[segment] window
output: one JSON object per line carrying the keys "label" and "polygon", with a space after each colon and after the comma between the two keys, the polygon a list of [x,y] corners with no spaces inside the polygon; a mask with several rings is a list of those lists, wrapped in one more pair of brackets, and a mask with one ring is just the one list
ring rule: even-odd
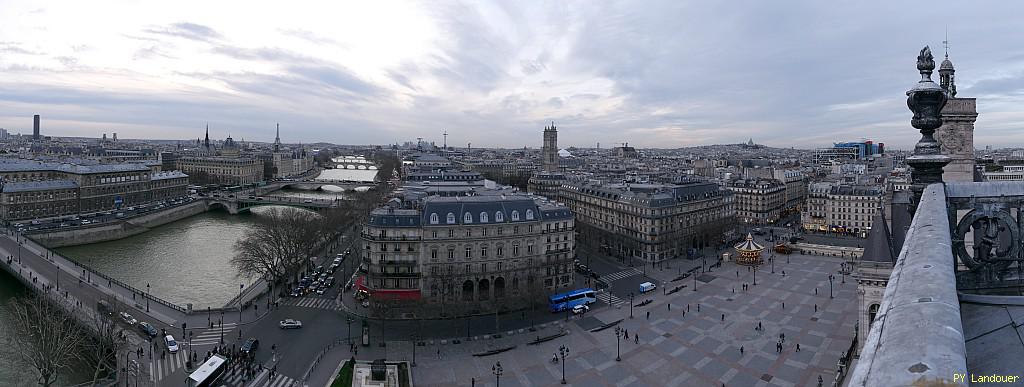
{"label": "window", "polygon": [[471,214],[467,212],[467,213],[464,214],[464,223],[468,224],[471,223],[472,223],[472,218]]}
{"label": "window", "polygon": [[534,219],[534,215],[532,210],[528,209],[526,212],[526,219],[528,220],[532,220]]}
{"label": "window", "polygon": [[502,222],[504,221],[502,212],[499,211],[495,213],[495,221],[498,222]]}
{"label": "window", "polygon": [[518,211],[514,210],[511,213],[511,220],[514,221],[519,221],[519,215]]}
{"label": "window", "polygon": [[479,216],[479,218],[481,223],[485,223],[488,222],[488,216],[486,212],[481,212]]}
{"label": "window", "polygon": [[499,246],[496,249],[496,256],[498,257],[502,257],[503,255],[503,247]]}
{"label": "window", "polygon": [[454,214],[450,212],[447,215],[447,224],[454,224],[456,223],[456,219]]}
{"label": "window", "polygon": [[513,234],[519,234],[519,226],[513,226]]}
{"label": "window", "polygon": [[437,255],[438,251],[436,249],[432,249],[431,252],[431,258],[432,258],[436,259],[438,254]]}
{"label": "window", "polygon": [[481,257],[484,258],[488,258],[488,248],[487,246],[483,246],[481,249]]}
{"label": "window", "polygon": [[465,251],[465,258],[471,258],[472,250],[473,249],[469,246],[466,246]]}
{"label": "window", "polygon": [[438,224],[439,222],[439,216],[435,213],[431,213],[430,218],[430,224]]}
{"label": "window", "polygon": [[454,236],[454,229],[450,229],[448,230],[449,232],[449,238],[455,237]]}
{"label": "window", "polygon": [[454,259],[454,250],[449,248],[447,251],[449,260],[450,259]]}
{"label": "window", "polygon": [[519,254],[519,248],[518,244],[514,244],[516,245],[513,245],[513,256],[518,256]]}
{"label": "window", "polygon": [[433,232],[432,230],[432,238],[437,238],[438,233],[437,232],[435,229]]}

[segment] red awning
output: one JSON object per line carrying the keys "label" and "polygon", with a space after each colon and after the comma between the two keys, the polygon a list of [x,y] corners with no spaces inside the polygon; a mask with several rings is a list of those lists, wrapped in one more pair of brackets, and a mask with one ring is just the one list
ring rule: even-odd
{"label": "red awning", "polygon": [[369,291],[370,289],[365,286],[365,277],[363,276],[358,276],[356,279],[356,289],[358,290]]}
{"label": "red awning", "polygon": [[380,300],[418,300],[422,297],[419,289],[403,289],[397,290],[385,289],[383,290],[375,290],[371,293],[371,297]]}

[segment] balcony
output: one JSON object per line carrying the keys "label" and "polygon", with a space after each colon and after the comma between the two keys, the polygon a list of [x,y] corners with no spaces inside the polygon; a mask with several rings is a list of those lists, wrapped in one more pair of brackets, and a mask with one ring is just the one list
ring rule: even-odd
{"label": "balcony", "polygon": [[409,242],[422,240],[422,236],[386,236],[374,235],[366,233],[361,233],[360,236],[364,239],[374,241],[409,241]]}
{"label": "balcony", "polygon": [[995,183],[960,183],[932,184],[925,189],[890,276],[880,305],[851,376],[848,386],[946,386],[971,384],[970,375],[1017,375],[1024,350],[1020,335],[1024,328],[1018,318],[1024,311],[1024,285],[1022,243],[1021,235],[1024,231],[1024,182],[999,182]]}

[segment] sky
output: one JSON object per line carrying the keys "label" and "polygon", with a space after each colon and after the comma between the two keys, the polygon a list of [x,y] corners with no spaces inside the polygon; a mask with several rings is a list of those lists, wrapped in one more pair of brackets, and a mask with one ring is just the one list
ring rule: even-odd
{"label": "sky", "polygon": [[41,114],[43,135],[96,137],[116,132],[120,138],[196,139],[209,124],[211,138],[272,142],[277,122],[286,143],[387,144],[422,139],[442,144],[444,131],[451,147],[541,147],[543,126],[556,123],[561,147],[609,147],[628,142],[631,146],[666,148],[753,141],[771,146],[807,148],[860,139],[886,143],[889,148],[910,149],[920,136],[910,125],[905,93],[919,78],[915,65],[918,50],[929,44],[940,62],[947,34],[960,97],[978,97],[975,147],[1024,146],[1024,33],[1024,2],[906,1],[506,1],[486,2],[298,1],[0,1],[0,126],[12,132],[31,133],[32,114]]}

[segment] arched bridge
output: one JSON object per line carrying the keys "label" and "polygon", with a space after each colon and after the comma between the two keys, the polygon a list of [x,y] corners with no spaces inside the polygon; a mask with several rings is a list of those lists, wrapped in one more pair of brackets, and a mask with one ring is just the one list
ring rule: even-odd
{"label": "arched bridge", "polygon": [[319,210],[337,207],[343,199],[311,199],[291,197],[283,197],[268,196],[253,199],[245,198],[210,198],[206,199],[208,209],[223,208],[231,214],[236,214],[247,211],[255,207],[264,206],[284,206],[302,208],[312,210]]}

